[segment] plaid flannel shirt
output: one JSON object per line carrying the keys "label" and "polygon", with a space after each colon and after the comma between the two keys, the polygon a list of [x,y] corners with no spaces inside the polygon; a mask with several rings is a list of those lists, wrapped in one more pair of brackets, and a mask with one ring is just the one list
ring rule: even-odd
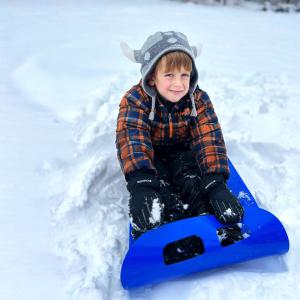
{"label": "plaid flannel shirt", "polygon": [[191,101],[188,95],[175,104],[170,113],[160,99],[157,98],[155,110],[155,116],[153,121],[149,121],[149,115],[151,108],[151,99],[145,92],[140,83],[126,92],[120,102],[117,122],[116,135],[116,144],[118,157],[121,167],[126,179],[129,173],[142,169],[152,170],[153,174],[158,174],[153,163],[154,153],[153,146],[175,145],[180,143],[184,143],[188,144],[198,163],[202,176],[213,173],[222,174],[228,179],[229,173],[228,161],[225,144],[219,122],[214,110],[213,106],[207,93],[198,88],[198,86],[194,94],[197,113],[197,117],[190,117],[191,109]]}

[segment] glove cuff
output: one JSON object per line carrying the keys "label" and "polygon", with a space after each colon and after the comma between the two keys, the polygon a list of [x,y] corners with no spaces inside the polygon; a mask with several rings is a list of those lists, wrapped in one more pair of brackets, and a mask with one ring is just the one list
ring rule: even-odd
{"label": "glove cuff", "polygon": [[201,182],[202,188],[203,193],[206,195],[213,189],[221,184],[225,184],[225,179],[223,175],[221,174],[210,174],[203,177]]}
{"label": "glove cuff", "polygon": [[151,175],[156,176],[157,174],[156,170],[147,168],[145,167],[140,168],[142,169],[138,169],[125,174],[125,179],[127,182],[134,177],[138,176],[142,176],[150,174]]}
{"label": "glove cuff", "polygon": [[151,188],[157,192],[161,191],[160,190],[160,182],[158,178],[154,175],[148,174],[144,173],[146,174],[137,174],[136,176],[132,176],[128,182],[127,184],[127,188],[130,193],[131,193],[136,190],[142,188]]}

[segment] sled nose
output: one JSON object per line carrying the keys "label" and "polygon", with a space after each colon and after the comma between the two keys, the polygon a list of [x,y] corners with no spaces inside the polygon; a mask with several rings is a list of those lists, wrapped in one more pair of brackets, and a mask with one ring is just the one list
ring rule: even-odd
{"label": "sled nose", "polygon": [[[289,249],[289,243],[287,235],[280,221],[273,215],[267,211],[259,208],[246,208],[245,212],[243,228],[247,231],[244,239],[226,247],[222,246],[217,235],[217,229],[225,226],[218,222],[214,216],[203,216],[191,218],[168,224],[146,233],[137,240],[133,242],[124,260],[121,272],[121,281],[124,288],[128,289],[144,285],[156,283],[163,281],[180,277],[188,274],[228,265],[267,256],[286,253]],[[203,244],[203,251],[199,251],[199,255],[187,259],[173,264],[166,264],[164,257],[164,252],[167,246],[177,241],[193,236],[199,237]]]}
{"label": "sled nose", "polygon": [[[241,227],[244,238],[237,242],[226,247],[222,246],[217,233],[220,229],[225,228],[224,224],[219,223],[215,217],[211,215],[201,216],[182,220],[164,225],[158,228],[145,233],[140,238],[135,241],[130,241],[130,246],[122,265],[121,274],[121,281],[124,288],[129,289],[144,285],[156,283],[197,272],[241,262],[272,255],[283,254],[289,250],[289,242],[288,237],[284,228],[280,221],[271,213],[259,207],[247,187],[230,161],[229,164],[231,175],[228,184],[229,188],[239,199],[244,208],[244,214],[243,223]],[[196,240],[196,251],[197,255],[189,257],[187,259],[172,263],[166,258],[165,254],[170,245],[176,245],[176,241],[181,241],[188,238]]]}

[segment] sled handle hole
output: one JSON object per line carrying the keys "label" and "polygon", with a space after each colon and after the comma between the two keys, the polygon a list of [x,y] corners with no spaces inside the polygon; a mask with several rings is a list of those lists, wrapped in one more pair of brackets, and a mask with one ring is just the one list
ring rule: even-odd
{"label": "sled handle hole", "polygon": [[199,236],[193,235],[192,235],[168,244],[164,247],[163,254],[164,262],[167,266],[168,265],[174,264],[185,260],[190,259],[199,255],[202,255],[205,251],[204,245],[202,240]]}

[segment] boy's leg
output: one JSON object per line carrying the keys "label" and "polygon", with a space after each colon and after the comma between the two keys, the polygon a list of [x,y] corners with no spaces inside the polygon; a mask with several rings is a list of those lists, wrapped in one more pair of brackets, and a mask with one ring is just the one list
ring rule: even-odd
{"label": "boy's leg", "polygon": [[[203,214],[213,213],[208,203],[208,198],[201,196],[200,185],[201,177],[199,168],[196,160],[193,155],[190,151],[179,151],[170,155],[171,167],[173,179],[172,180],[173,184],[178,186],[182,197],[182,201],[187,203],[191,208],[190,212],[190,216],[197,216]],[[218,229],[218,235],[222,246],[226,246],[242,240],[243,236],[240,228],[236,224],[231,226]],[[186,182],[189,181],[189,184]]]}
{"label": "boy's leg", "polygon": [[164,207],[164,218],[165,218],[164,222],[167,223],[185,218],[187,217],[184,211],[184,206],[182,202],[179,194],[177,190],[172,183],[172,176],[168,162],[167,158],[163,155],[157,153],[154,158],[154,164],[158,173],[159,178],[160,182],[160,194]]}
{"label": "boy's leg", "polygon": [[201,176],[199,167],[196,160],[191,151],[188,149],[174,152],[170,154],[169,159],[172,175],[172,181],[173,185],[177,187],[180,194],[182,200],[188,207],[189,216],[191,217],[209,213],[210,212],[206,197],[201,195],[201,189],[200,185],[201,181]]}

